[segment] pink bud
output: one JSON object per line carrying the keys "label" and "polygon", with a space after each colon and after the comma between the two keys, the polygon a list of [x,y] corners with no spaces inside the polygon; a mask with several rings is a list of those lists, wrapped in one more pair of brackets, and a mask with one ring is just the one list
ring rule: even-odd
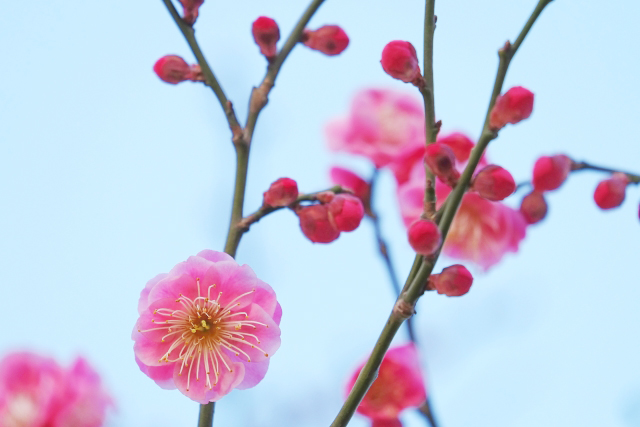
{"label": "pink bud", "polygon": [[408,238],[410,244],[416,253],[427,256],[436,252],[440,245],[441,241],[441,234],[439,228],[433,221],[427,220],[419,219],[410,226],[408,230]]}
{"label": "pink bud", "polygon": [[432,274],[429,278],[426,288],[428,290],[436,289],[439,294],[444,294],[451,297],[454,296],[461,296],[467,293],[471,287],[473,282],[473,277],[469,271],[462,265],[456,264],[445,268],[440,274]]}
{"label": "pink bud", "polygon": [[270,188],[265,192],[263,194],[264,204],[269,206],[278,207],[287,206],[295,202],[298,196],[298,189],[296,181],[289,178],[280,178],[271,184]]}
{"label": "pink bud", "polygon": [[383,49],[381,63],[384,71],[392,77],[401,80],[406,83],[411,82],[419,82],[421,78],[420,69],[415,49],[410,42],[404,41],[396,40],[388,43]]}
{"label": "pink bud", "polygon": [[461,133],[454,133],[444,137],[438,138],[437,142],[448,146],[452,149],[457,160],[461,162],[465,162],[469,159],[470,153],[473,147],[474,147],[474,143],[465,135]]}
{"label": "pink bud", "polygon": [[328,205],[329,212],[329,216],[339,231],[344,231],[346,232],[355,230],[359,225],[364,215],[364,208],[360,199],[350,194],[337,194]]}
{"label": "pink bud", "polygon": [[172,84],[176,84],[191,79],[192,69],[184,59],[176,55],[166,55],[158,60],[153,67],[154,72],[158,75],[159,78],[165,82]]}
{"label": "pink bud", "polygon": [[317,204],[308,206],[300,207],[296,212],[299,218],[301,230],[306,237],[313,242],[318,243],[329,243],[339,238],[340,232],[330,220],[327,205],[323,204]]}
{"label": "pink bud", "polygon": [[260,47],[261,54],[270,60],[276,57],[277,51],[276,45],[280,37],[279,27],[273,19],[263,16],[261,16],[254,21],[252,25],[252,32],[255,43]]}
{"label": "pink bud", "polygon": [[204,0],[179,0],[179,1],[183,7],[183,20],[190,25],[194,24],[199,14],[199,10],[200,6],[204,3]]}
{"label": "pink bud", "polygon": [[598,185],[594,193],[594,199],[597,205],[602,209],[611,209],[620,206],[624,200],[626,187],[629,182],[628,177],[624,174],[615,172],[611,178],[601,181]]}
{"label": "pink bud", "polygon": [[505,169],[496,165],[488,165],[481,170],[475,177],[471,187],[473,191],[475,191],[482,197],[491,201],[501,201],[513,193],[517,187],[511,174]]}
{"label": "pink bud", "polygon": [[534,224],[539,222],[546,217],[548,207],[542,193],[534,191],[522,198],[520,209],[521,213],[528,224]]}
{"label": "pink bud", "polygon": [[371,420],[372,422],[371,427],[403,427],[403,425],[401,421],[397,418],[375,418]]}
{"label": "pink bud", "polygon": [[455,167],[455,156],[453,150],[447,145],[435,142],[437,143],[427,145],[425,152],[425,162],[431,171],[444,182],[452,187],[454,187],[459,177],[459,173]]}
{"label": "pink bud", "polygon": [[556,155],[554,156],[543,156],[538,159],[534,166],[532,183],[535,190],[539,192],[555,190],[560,187],[570,173],[573,162],[570,158],[565,155]]}
{"label": "pink bud", "polygon": [[333,167],[330,171],[330,177],[332,182],[345,188],[352,191],[363,203],[363,205],[368,205],[370,197],[370,186],[365,180],[351,171],[340,167]]}
{"label": "pink bud", "polygon": [[324,192],[317,193],[316,197],[318,201],[319,201],[323,204],[326,204],[331,202],[335,196],[335,193],[331,191],[322,191]]}
{"label": "pink bud", "polygon": [[334,25],[326,25],[314,31],[305,29],[302,38],[303,44],[311,49],[319,51],[327,55],[332,56],[342,53],[347,47],[349,43],[349,38],[345,32],[341,27]]}
{"label": "pink bud", "polygon": [[518,86],[510,89],[505,93],[497,98],[496,102],[490,116],[490,128],[494,130],[499,130],[508,123],[515,124],[527,118],[531,115],[533,107],[534,95],[532,92],[525,88]]}

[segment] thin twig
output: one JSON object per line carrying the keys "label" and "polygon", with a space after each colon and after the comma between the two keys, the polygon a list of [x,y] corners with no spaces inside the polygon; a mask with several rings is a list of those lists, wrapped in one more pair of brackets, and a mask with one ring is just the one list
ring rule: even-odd
{"label": "thin twig", "polygon": [[[374,381],[383,358],[393,338],[404,321],[413,315],[415,303],[423,292],[425,283],[432,270],[439,252],[434,257],[426,258],[423,262],[413,280],[397,301],[377,341],[369,358],[362,369],[354,385],[331,427],[345,427],[353,415],[357,407]],[[483,152],[490,140],[494,139],[496,135],[488,130],[488,118],[495,102],[496,94],[500,93],[508,67],[509,62],[545,6],[552,0],[539,0],[538,4],[517,39],[518,43],[501,51],[500,62],[492,96],[486,116],[484,129],[481,137],[471,154],[469,162],[456,187],[451,193],[452,197],[443,215],[440,226],[443,237],[445,239],[464,192],[479,161]]]}

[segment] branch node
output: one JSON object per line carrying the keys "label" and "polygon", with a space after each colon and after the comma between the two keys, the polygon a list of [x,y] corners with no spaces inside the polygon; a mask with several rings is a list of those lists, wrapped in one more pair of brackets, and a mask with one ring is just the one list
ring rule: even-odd
{"label": "branch node", "polygon": [[393,313],[397,316],[405,320],[411,317],[415,312],[414,305],[408,303],[402,299],[398,299],[393,308]]}

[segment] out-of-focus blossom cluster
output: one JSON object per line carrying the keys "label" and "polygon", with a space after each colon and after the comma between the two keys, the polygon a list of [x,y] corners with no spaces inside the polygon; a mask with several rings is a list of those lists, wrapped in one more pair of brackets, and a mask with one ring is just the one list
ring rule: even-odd
{"label": "out-of-focus blossom cluster", "polygon": [[8,354],[0,362],[0,427],[99,427],[103,425],[108,408],[113,407],[113,401],[104,389],[99,376],[82,357],[77,358],[70,368],[63,368],[53,359],[26,352]]}

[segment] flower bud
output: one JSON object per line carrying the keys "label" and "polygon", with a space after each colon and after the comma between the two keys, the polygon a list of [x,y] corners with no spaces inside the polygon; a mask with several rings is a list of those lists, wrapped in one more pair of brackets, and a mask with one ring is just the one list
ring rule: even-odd
{"label": "flower bud", "polygon": [[327,205],[323,204],[315,204],[298,208],[296,212],[300,221],[300,226],[303,233],[308,239],[315,243],[329,243],[339,238],[340,232],[330,220]]}
{"label": "flower bud", "polygon": [[494,130],[498,130],[502,128],[508,123],[515,124],[527,118],[531,115],[533,107],[534,95],[532,92],[525,88],[518,86],[510,89],[504,94],[498,97],[491,113],[490,118],[490,128]]}
{"label": "flower bud", "polygon": [[452,187],[455,185],[459,177],[459,173],[455,167],[455,156],[453,150],[448,146],[444,144],[436,142],[427,146],[425,150],[425,162],[431,171],[444,182]]}
{"label": "flower bud", "polygon": [[317,200],[323,204],[326,204],[331,202],[335,196],[335,193],[331,191],[325,191],[317,193],[316,198]]}
{"label": "flower bud", "polygon": [[429,220],[419,219],[410,226],[408,230],[408,239],[411,246],[416,253],[427,256],[436,252],[440,245],[441,241],[441,234],[439,228],[434,222]]}
{"label": "flower bud", "polygon": [[454,154],[456,158],[459,162],[465,162],[469,159],[470,153],[473,147],[474,147],[474,143],[465,135],[461,133],[454,133],[444,137],[438,138],[437,142],[448,146],[452,149]]}
{"label": "flower bud", "polygon": [[381,63],[384,71],[392,77],[401,80],[406,83],[418,83],[422,78],[415,48],[410,42],[404,41],[396,40],[388,43],[383,49]]}
{"label": "flower bud", "polygon": [[432,274],[429,278],[426,288],[428,290],[436,290],[440,294],[444,294],[451,297],[454,296],[461,296],[467,293],[471,288],[473,281],[473,277],[469,271],[462,265],[456,264],[445,268],[440,274]]}
{"label": "flower bud", "polygon": [[295,180],[288,178],[280,178],[271,184],[270,188],[265,192],[263,194],[263,204],[274,207],[280,207],[287,206],[295,202],[298,196],[298,188]]}
{"label": "flower bud", "polygon": [[333,167],[330,171],[330,177],[332,182],[345,188],[352,191],[356,197],[360,198],[364,206],[369,205],[370,193],[370,186],[365,180],[351,171],[350,170],[338,167]]}
{"label": "flower bud", "polygon": [[157,60],[153,68],[154,71],[160,79],[167,83],[176,84],[191,79],[192,73],[192,69],[182,57],[175,55],[167,55]]}
{"label": "flower bud", "polygon": [[397,418],[375,418],[371,420],[371,427],[403,427],[403,425],[401,421]]}
{"label": "flower bud", "polygon": [[622,173],[614,173],[611,178],[601,181],[596,188],[594,195],[594,199],[597,205],[602,209],[611,209],[621,205],[625,198],[626,187],[629,182],[628,177]]}
{"label": "flower bud", "polygon": [[345,32],[341,27],[334,25],[326,25],[314,31],[305,29],[302,37],[302,41],[304,45],[314,50],[316,50],[330,56],[338,55],[346,49],[349,43],[349,38]]}
{"label": "flower bud", "polygon": [[360,199],[350,194],[337,194],[328,205],[329,213],[329,217],[335,225],[338,230],[347,232],[355,230],[359,225],[364,215],[364,208]]}
{"label": "flower bud", "polygon": [[546,217],[548,207],[542,193],[538,192],[534,190],[522,199],[520,207],[520,211],[525,220],[528,224],[534,224],[539,222]]}
{"label": "flower bud", "polygon": [[183,7],[183,19],[187,24],[192,25],[194,24],[199,14],[199,10],[200,6],[204,3],[204,0],[179,0],[179,1]]}
{"label": "flower bud", "polygon": [[534,166],[532,183],[535,190],[539,192],[555,190],[560,187],[570,173],[573,162],[570,158],[565,155],[556,155],[554,156],[543,156],[538,159]]}
{"label": "flower bud", "polygon": [[513,193],[517,187],[511,174],[505,169],[496,165],[488,165],[481,170],[476,176],[471,186],[472,190],[477,192],[482,197],[491,201],[501,201]]}
{"label": "flower bud", "polygon": [[261,54],[265,56],[269,60],[275,58],[277,51],[276,45],[280,37],[279,27],[273,19],[263,16],[261,16],[254,21],[252,25],[252,32],[255,43],[260,47]]}

